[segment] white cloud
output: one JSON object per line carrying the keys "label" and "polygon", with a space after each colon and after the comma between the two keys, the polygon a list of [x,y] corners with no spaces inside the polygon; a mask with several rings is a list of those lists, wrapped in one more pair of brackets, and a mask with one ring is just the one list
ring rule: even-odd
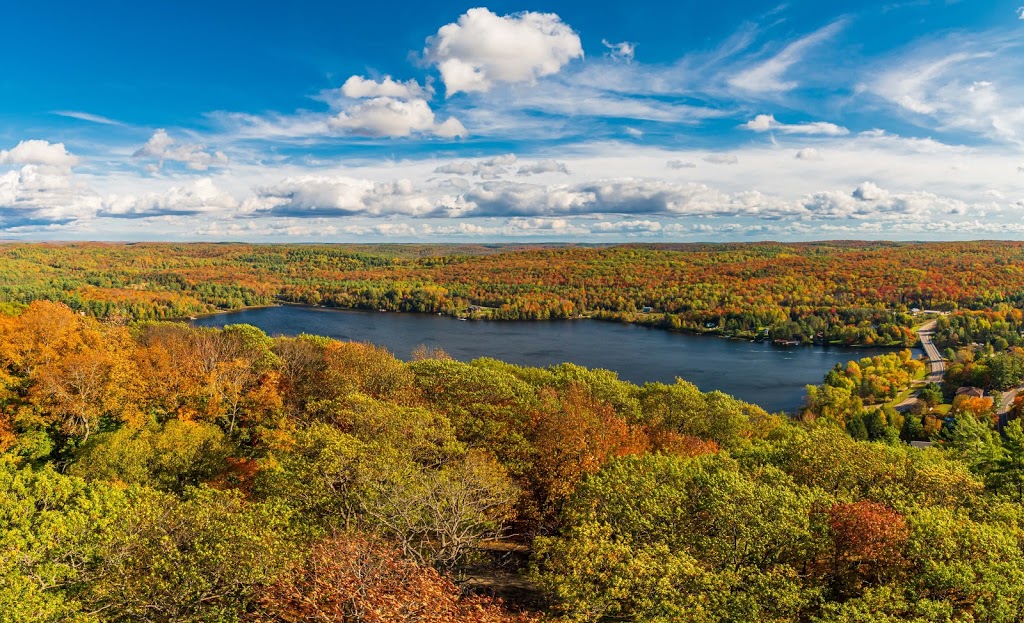
{"label": "white cloud", "polygon": [[1024,5],[1016,10],[1016,13],[1019,20],[1024,20]]}
{"label": "white cloud", "polygon": [[[76,181],[70,170],[55,166],[52,158],[42,157],[47,163],[27,164],[19,170],[12,170],[0,175],[0,231],[21,227],[44,226],[69,223],[92,217],[101,206],[100,197],[89,188]],[[42,152],[30,152],[32,158],[37,158]]]}
{"label": "white cloud", "polygon": [[424,57],[439,69],[448,97],[460,92],[486,92],[496,83],[533,83],[540,77],[555,74],[570,61],[583,56],[582,46],[578,35],[554,13],[524,12],[500,17],[485,8],[472,8],[461,16],[458,21],[441,27],[436,34],[427,40]]}
{"label": "white cloud", "polygon": [[143,157],[154,158],[163,158],[165,154],[168,150],[175,142],[164,129],[157,129],[154,133],[142,147],[133,154],[133,157],[139,158]]}
{"label": "white cloud", "polygon": [[19,142],[13,149],[0,151],[0,164],[11,165],[37,165],[61,169],[69,169],[79,163],[78,158],[69,152],[63,143],[50,143],[44,140],[26,140]]}
{"label": "white cloud", "polygon": [[210,178],[201,178],[183,186],[176,186],[159,193],[146,193],[142,195],[115,195],[106,201],[100,216],[131,218],[171,215],[222,214],[238,207],[238,202],[230,195],[219,189]]}
{"label": "white cloud", "polygon": [[827,122],[814,122],[795,124],[785,124],[776,120],[773,115],[760,114],[740,127],[757,132],[774,131],[784,134],[801,134],[810,135],[841,136],[849,134],[849,129]]}
{"label": "white cloud", "polygon": [[844,20],[838,20],[788,45],[774,56],[734,75],[728,82],[734,88],[751,93],[768,93],[789,91],[800,85],[795,80],[786,80],[785,76],[791,67],[800,61],[809,49],[835,36],[844,25]]}
{"label": "white cloud", "polygon": [[461,161],[459,162],[452,162],[439,166],[434,169],[434,173],[458,175],[473,175],[478,169],[477,165],[468,161]]}
{"label": "white cloud", "polygon": [[558,185],[544,186],[511,182],[489,182],[467,190],[461,197],[461,206],[447,210],[451,217],[510,217],[579,216],[608,214],[694,216],[743,216],[774,219],[808,212],[797,204],[753,191],[729,195],[702,184],[681,184],[653,179],[624,178],[583,182],[573,185]]}
{"label": "white cloud", "polygon": [[611,51],[607,54],[613,59],[630,63],[634,59],[636,46],[636,43],[627,42],[611,43],[606,39],[602,39],[602,44]]}
{"label": "white cloud", "polygon": [[696,168],[697,166],[695,163],[686,161],[678,160],[670,160],[666,162],[666,166],[671,169],[679,169]]}
{"label": "white cloud", "polygon": [[393,97],[376,97],[348,107],[329,121],[330,128],[346,131],[353,134],[374,137],[404,137],[416,134],[432,135],[444,138],[464,137],[467,132],[461,123],[453,117],[440,124],[436,122],[435,116],[428,103],[422,99],[399,100]]}
{"label": "white cloud", "polygon": [[276,184],[256,188],[255,196],[243,203],[243,209],[255,215],[319,217],[358,215],[379,216],[394,214],[412,216],[420,216],[436,211],[436,206],[432,199],[415,189],[411,181],[403,179],[383,182],[340,176],[308,176],[289,177]]}
{"label": "white cloud", "polygon": [[390,97],[404,99],[423,98],[427,92],[413,79],[403,82],[393,80],[390,76],[385,76],[383,80],[377,81],[353,75],[341,87],[342,94],[346,97],[356,99],[375,97]]}
{"label": "white cloud", "polygon": [[504,181],[502,182],[487,182],[466,191],[458,204],[450,207],[449,212],[450,216],[536,216],[556,214],[587,213],[595,199],[592,193],[583,192],[564,186],[549,186]]}
{"label": "white cloud", "polygon": [[210,113],[209,117],[221,126],[223,139],[232,141],[245,140],[254,140],[282,142],[307,141],[312,137],[331,136],[329,121],[332,117],[322,113],[302,112],[294,114],[274,114],[258,115],[243,113],[222,111]]}
{"label": "white cloud", "polygon": [[863,201],[876,201],[886,199],[889,193],[880,188],[875,184],[871,182],[863,182],[853,191],[852,196],[857,199]]}
{"label": "white cloud", "polygon": [[517,156],[510,153],[472,162],[468,161],[458,161],[439,166],[434,169],[434,173],[461,175],[474,175],[486,179],[496,179],[510,173],[510,169],[517,161]]}
{"label": "white cloud", "polygon": [[[468,160],[404,157],[391,160],[310,158],[297,161],[236,162],[231,169],[194,184],[176,179],[173,187],[159,179],[122,174],[82,177],[102,192],[81,185],[70,172],[43,184],[6,176],[4,200],[19,207],[0,209],[1,226],[8,236],[47,236],[43,228],[62,226],[61,235],[82,236],[90,227],[108,237],[146,238],[149,231],[169,239],[187,239],[201,229],[212,237],[243,239],[321,239],[333,228],[339,238],[454,239],[464,236],[491,239],[594,236],[599,239],[720,237],[725,240],[752,236],[785,239],[837,236],[898,237],[900,232],[922,232],[914,237],[960,237],[983,231],[973,221],[1008,223],[1024,218],[1019,181],[1018,150],[947,145],[932,139],[908,139],[880,131],[817,139],[798,160],[799,145],[785,151],[759,142],[721,152],[662,148],[620,141],[576,144],[556,161],[503,154]],[[685,183],[688,177],[668,170],[670,162],[699,165],[700,183]],[[827,168],[806,163],[803,157],[819,149],[828,156]],[[708,156],[733,166],[706,166],[701,159]],[[904,220],[913,220],[915,229],[897,229]]]}
{"label": "white cloud", "polygon": [[228,165],[228,157],[221,151],[210,152],[202,144],[187,144],[175,146],[177,142],[162,128],[156,130],[147,142],[133,154],[133,158],[158,160],[153,170],[159,170],[168,161],[180,162],[189,169],[197,171],[205,171],[212,167],[223,167]]}
{"label": "white cloud", "polygon": [[79,159],[68,151],[63,143],[53,143],[43,140],[25,140],[8,150],[0,150],[0,165],[21,165],[20,169],[10,170],[0,175],[0,230],[9,231],[47,230],[51,227],[88,219],[95,215],[101,204],[98,194],[76,178],[71,169],[79,163]]}
{"label": "white cloud", "polygon": [[862,182],[850,193],[831,191],[814,193],[804,198],[800,203],[817,219],[847,219],[884,221],[904,219],[909,217],[920,219],[928,213],[941,213],[962,215],[978,211],[979,207],[970,205],[965,202],[927,192],[892,193],[871,182]]}
{"label": "white cloud", "polygon": [[822,157],[817,149],[808,147],[798,150],[795,154],[795,158],[799,160],[810,161],[821,161]]}
{"label": "white cloud", "polygon": [[503,232],[509,235],[580,235],[588,233],[588,229],[568,219],[558,218],[514,218],[507,221]]}
{"label": "white cloud", "polygon": [[80,111],[56,110],[52,113],[59,116],[86,121],[103,125],[112,125],[119,126],[124,125],[122,122],[103,116]]}
{"label": "white cloud", "polygon": [[740,163],[738,157],[732,154],[709,154],[702,159],[706,162],[714,164],[733,165]]}
{"label": "white cloud", "polygon": [[914,67],[900,66],[880,75],[868,88],[906,109],[919,114],[929,115],[936,112],[941,104],[934,100],[935,81],[940,80],[952,68],[964,62],[984,56],[958,52],[941,57],[916,62]]}
{"label": "white cloud", "polygon": [[629,220],[625,221],[610,222],[606,221],[598,222],[591,227],[591,232],[596,233],[650,233],[662,231],[663,226],[660,222],[649,220]]}
{"label": "white cloud", "polygon": [[434,128],[434,134],[439,137],[444,138],[460,138],[465,137],[468,133],[465,127],[459,120],[454,117],[450,117]]}
{"label": "white cloud", "polygon": [[859,86],[859,91],[875,95],[887,101],[914,123],[932,129],[947,131],[965,131],[1001,141],[1024,145],[1024,88],[1018,78],[1024,70],[1020,41],[1014,37],[992,35],[982,38],[962,38],[951,36],[913,47],[908,51],[881,59],[875,71],[870,72],[871,78]]}
{"label": "white cloud", "polygon": [[517,171],[518,175],[528,176],[529,175],[549,173],[558,173],[570,175],[571,171],[566,163],[553,160],[544,160],[522,165]]}

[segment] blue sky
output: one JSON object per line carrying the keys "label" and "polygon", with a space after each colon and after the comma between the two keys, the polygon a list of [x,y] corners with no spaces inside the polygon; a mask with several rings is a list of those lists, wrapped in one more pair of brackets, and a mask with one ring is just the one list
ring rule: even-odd
{"label": "blue sky", "polygon": [[6,31],[0,49],[7,62],[0,83],[0,239],[335,241],[670,240],[951,239],[1024,238],[1024,0],[894,0],[887,2],[638,2],[598,7],[594,2],[390,3],[291,2],[17,3],[5,8]]}

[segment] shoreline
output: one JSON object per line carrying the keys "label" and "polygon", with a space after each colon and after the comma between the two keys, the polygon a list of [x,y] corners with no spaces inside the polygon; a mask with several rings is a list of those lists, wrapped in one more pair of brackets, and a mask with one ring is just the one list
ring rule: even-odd
{"label": "shoreline", "polygon": [[908,346],[899,344],[848,344],[828,342],[816,342],[792,344],[778,344],[770,339],[753,339],[746,337],[722,334],[712,331],[705,331],[670,328],[647,323],[631,321],[614,318],[602,318],[589,315],[576,317],[537,319],[498,319],[486,317],[457,316],[439,312],[413,312],[393,311],[311,304],[286,301],[278,301],[272,304],[247,306],[236,309],[216,311],[184,318],[168,319],[174,322],[190,322],[204,318],[260,309],[280,307],[292,307],[349,313],[378,314],[382,313],[424,316],[439,316],[455,320],[492,322],[501,323],[533,323],[575,321],[593,321],[624,324],[664,332],[695,336],[748,342],[767,343],[780,349],[787,349],[808,347],[870,349],[874,348],[899,350],[906,349],[922,349],[920,342]]}

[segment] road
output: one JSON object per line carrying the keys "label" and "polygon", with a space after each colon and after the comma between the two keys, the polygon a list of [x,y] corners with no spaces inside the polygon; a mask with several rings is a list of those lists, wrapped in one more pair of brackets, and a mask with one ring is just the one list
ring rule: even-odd
{"label": "road", "polygon": [[932,341],[936,321],[933,320],[922,326],[918,331],[918,335],[924,350],[929,359],[928,363],[929,371],[926,381],[930,383],[932,382],[941,383],[946,367],[944,362],[937,348]]}
{"label": "road", "polygon": [[[918,335],[928,360],[928,373],[925,383],[941,383],[946,367],[945,363],[932,340],[936,324],[934,320],[921,326],[918,331]],[[917,391],[894,407],[897,411],[908,411],[916,401],[918,392]]]}
{"label": "road", "polygon": [[1007,391],[1002,394],[998,410],[996,411],[997,421],[997,429],[1001,432],[1009,420],[1009,414],[1012,408],[1014,400],[1020,391],[1024,388],[1018,387]]}

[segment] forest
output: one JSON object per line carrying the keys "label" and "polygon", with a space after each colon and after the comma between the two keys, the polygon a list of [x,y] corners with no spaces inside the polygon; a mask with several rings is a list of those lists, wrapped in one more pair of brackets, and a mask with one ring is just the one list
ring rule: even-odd
{"label": "forest", "polygon": [[1024,297],[1024,244],[1011,242],[890,243],[880,242],[818,242],[790,244],[568,245],[321,245],[42,243],[0,243],[0,305],[22,306],[36,300],[53,300],[96,317],[129,320],[171,319],[251,306],[291,303],[401,312],[426,312],[497,320],[589,317],[737,337],[840,344],[911,346],[917,341],[915,309],[949,312],[935,341],[952,349],[974,342],[992,343],[998,350],[1021,344]]}
{"label": "forest", "polygon": [[[104,621],[577,622],[1012,622],[1024,619],[1024,429],[1013,419],[1002,434],[964,408],[928,449],[903,444],[897,424],[878,416],[865,424],[863,408],[892,396],[886,379],[912,376],[920,364],[902,353],[871,358],[832,372],[820,391],[845,396],[852,406],[812,398],[805,417],[792,419],[686,383],[633,385],[606,371],[564,365],[528,369],[485,358],[465,363],[424,348],[406,363],[377,347],[310,336],[270,337],[248,324],[201,330],[181,323],[94,316],[62,303],[39,300],[0,312],[0,621]],[[876,434],[855,436],[857,417]]]}

